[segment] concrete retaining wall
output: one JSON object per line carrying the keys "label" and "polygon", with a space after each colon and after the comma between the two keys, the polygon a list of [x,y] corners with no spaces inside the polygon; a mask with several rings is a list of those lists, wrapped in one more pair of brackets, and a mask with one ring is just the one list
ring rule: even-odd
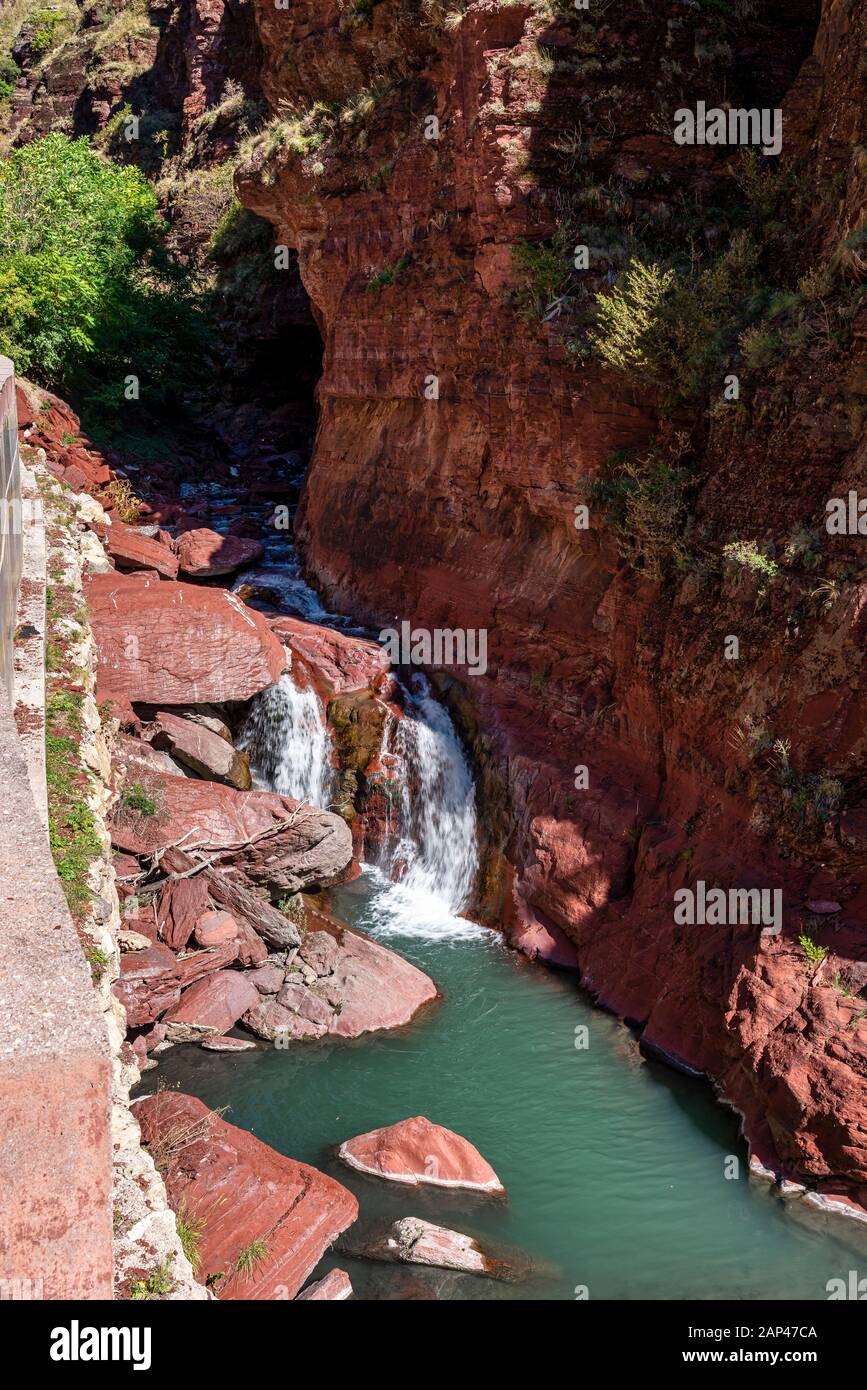
{"label": "concrete retaining wall", "polygon": [[[18,584],[25,545],[45,548],[41,517],[30,516],[22,533],[18,453],[15,438],[14,378],[8,360],[0,358],[0,388],[3,412],[0,458],[0,650],[0,912],[0,1299],[37,1298],[111,1299],[113,1286],[110,1108],[112,1058],[102,1009],[53,863],[40,799],[38,761],[29,771],[10,702]],[[40,594],[30,593],[31,613],[44,613],[44,561],[37,556],[28,570]]]}

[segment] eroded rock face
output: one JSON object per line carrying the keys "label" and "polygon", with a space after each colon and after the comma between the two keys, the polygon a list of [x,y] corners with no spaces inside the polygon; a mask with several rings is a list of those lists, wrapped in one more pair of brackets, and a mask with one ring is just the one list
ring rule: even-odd
{"label": "eroded rock face", "polygon": [[261,615],[245,607],[233,594],[220,589],[149,579],[146,575],[127,576],[109,574],[95,576],[87,586],[87,597],[98,654],[98,699],[117,699],[126,706],[131,698],[157,704],[218,703],[228,699],[244,700],[276,681],[286,665],[285,652]]}
{"label": "eroded rock face", "polygon": [[[570,356],[569,313],[543,303],[531,323],[514,312],[525,279],[515,272],[514,246],[553,237],[563,193],[581,167],[594,190],[574,216],[592,250],[590,285],[603,290],[622,268],[605,250],[610,227],[675,225],[686,199],[706,207],[733,194],[731,150],[676,145],[665,127],[675,106],[664,84],[673,62],[689,72],[707,35],[708,14],[689,7],[626,7],[591,26],[476,0],[455,27],[419,26],[391,0],[378,4],[371,25],[341,25],[338,5],[299,0],[287,14],[256,0],[265,92],[273,107],[344,101],[371,84],[384,53],[400,59],[405,77],[379,98],[360,135],[354,116],[307,157],[256,148],[238,178],[242,201],[271,220],[279,240],[294,246],[325,338],[317,445],[300,512],[306,556],[329,602],[383,628],[406,616],[422,626],[488,630],[487,674],[445,683],[477,758],[497,871],[489,911],[527,950],[565,963],[574,947],[586,982],[609,1007],[647,1024],[647,1042],[719,1080],[744,1113],[747,1134],[775,1168],[856,1193],[866,1190],[864,1024],[814,978],[796,938],[814,929],[844,979],[867,958],[867,822],[847,770],[865,763],[863,650],[867,608],[857,574],[864,559],[846,538],[834,547],[824,535],[824,500],[867,485],[867,451],[843,422],[867,381],[867,325],[860,310],[848,348],[785,352],[780,368],[752,372],[739,360],[741,412],[693,421],[695,566],[664,583],[621,558],[615,532],[597,507],[588,532],[574,526],[581,477],[604,482],[609,458],[666,431],[655,390]],[[783,107],[786,153],[808,158],[808,181],[837,179],[822,213],[808,213],[806,268],[837,256],[841,228],[858,226],[867,193],[861,149],[867,130],[857,51],[864,38],[864,11],[829,0],[758,14],[736,27],[731,102]],[[697,881],[785,890],[783,935],[779,939],[735,926],[680,928],[673,920],[674,892]],[[804,806],[811,776],[842,778],[853,803],[801,822],[776,774],[737,743],[748,722],[770,740],[787,739]],[[700,559],[755,537],[782,568],[761,613],[754,576],[707,575]],[[821,606],[811,565],[785,559],[789,538],[805,531],[817,537],[815,556],[840,598]],[[807,902],[839,903],[845,931],[811,926]],[[426,141],[420,112],[438,115],[440,139]],[[724,638],[741,633],[741,660],[725,661]],[[541,73],[539,43],[556,56],[554,73]],[[576,791],[575,764],[588,765],[590,786]],[[726,77],[709,65],[707,99]],[[423,398],[429,376],[438,378],[439,400]],[[647,71],[660,72],[659,92],[648,92]]]}
{"label": "eroded rock face", "polygon": [[342,1143],[338,1152],[343,1162],[359,1171],[388,1180],[409,1185],[429,1185],[504,1195],[505,1190],[495,1172],[469,1141],[420,1115],[355,1137]]}
{"label": "eroded rock face", "polygon": [[[358,1209],[355,1197],[340,1184],[307,1165],[281,1155],[254,1137],[219,1118],[197,1099],[183,1094],[164,1092],[144,1099],[134,1107],[145,1143],[170,1155],[164,1172],[170,1203],[176,1212],[180,1205],[203,1225],[198,1276],[201,1282],[219,1273],[219,1300],[260,1300],[293,1298],[337,1236],[355,1221]],[[182,1147],[175,1141],[183,1134]]]}

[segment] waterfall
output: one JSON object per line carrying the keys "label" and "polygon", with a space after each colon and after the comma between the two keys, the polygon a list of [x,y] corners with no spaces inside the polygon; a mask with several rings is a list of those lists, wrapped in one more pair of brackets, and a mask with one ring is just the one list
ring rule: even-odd
{"label": "waterfall", "polygon": [[456,915],[469,901],[478,867],[478,843],[474,785],[468,763],[447,711],[431,694],[426,677],[416,673],[406,700],[404,717],[394,721],[389,728],[390,750],[396,758],[399,772],[399,838],[386,844],[380,868],[393,880],[381,898],[377,916],[380,934],[459,937],[482,934],[483,928]]}
{"label": "waterfall", "polygon": [[319,700],[312,686],[297,686],[290,673],[285,673],[276,684],[255,696],[238,745],[250,754],[254,787],[273,791],[318,807],[325,806],[329,769],[326,724]]}

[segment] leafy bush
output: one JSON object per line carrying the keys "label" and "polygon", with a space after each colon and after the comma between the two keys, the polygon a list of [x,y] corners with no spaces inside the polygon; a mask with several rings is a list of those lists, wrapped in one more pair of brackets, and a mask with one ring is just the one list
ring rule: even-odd
{"label": "leafy bush", "polygon": [[566,292],[572,271],[568,248],[570,240],[566,229],[561,226],[549,243],[535,243],[521,242],[513,248],[512,255],[521,278],[517,299],[517,308],[522,317],[529,322],[543,318],[554,302]]}
{"label": "leafy bush", "polygon": [[672,570],[683,570],[689,554],[684,535],[689,509],[689,494],[693,486],[692,472],[682,463],[689,443],[685,435],[676,435],[665,449],[653,448],[641,459],[630,459],[621,453],[611,459],[605,473],[586,487],[589,506],[603,506],[608,521],[615,533],[620,554],[635,569],[656,580],[664,580]]}
{"label": "leafy bush", "polygon": [[736,233],[724,254],[702,269],[691,265],[650,263],[634,256],[610,292],[597,295],[597,322],[590,335],[591,346],[605,364],[634,378],[655,383],[672,402],[688,400],[699,394],[736,340],[738,332],[755,313],[755,301],[761,290],[757,278],[758,249],[746,232]]}
{"label": "leafy bush", "polygon": [[29,21],[34,30],[31,46],[34,52],[41,56],[48,52],[54,45],[67,18],[63,11],[51,8],[40,8],[32,12]]}
{"label": "leafy bush", "polygon": [[812,938],[805,934],[799,935],[799,943],[803,949],[809,961],[813,963],[819,963],[826,958],[828,952],[827,948],[821,946],[814,942]]}
{"label": "leafy bush", "polygon": [[0,350],[14,359],[19,370],[44,380],[87,389],[109,378],[119,384],[129,370],[158,392],[166,390],[202,344],[193,302],[170,266],[163,247],[164,230],[153,191],[138,169],[111,164],[91,149],[86,140],[52,134],[16,150],[0,167]]}
{"label": "leafy bush", "polygon": [[723,548],[723,554],[724,558],[739,567],[760,575],[768,580],[777,578],[780,572],[779,565],[774,561],[760,552],[755,541],[739,541],[727,544]]}

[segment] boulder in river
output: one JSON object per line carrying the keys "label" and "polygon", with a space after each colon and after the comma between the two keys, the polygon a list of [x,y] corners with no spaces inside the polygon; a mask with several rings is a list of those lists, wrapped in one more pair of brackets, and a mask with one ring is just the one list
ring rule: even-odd
{"label": "boulder in river", "polygon": [[494,1171],[474,1146],[461,1136],[419,1115],[355,1137],[342,1143],[337,1154],[343,1162],[359,1171],[395,1182],[412,1185],[426,1185],[505,1195],[505,1189]]}
{"label": "boulder in river", "polygon": [[339,631],[292,617],[283,616],[270,620],[270,626],[310,672],[315,684],[326,701],[334,697],[367,690],[376,691],[388,680],[390,662],[383,649],[373,642],[348,635]]}
{"label": "boulder in river", "polygon": [[86,594],[98,655],[98,700],[113,700],[126,709],[131,699],[158,704],[178,704],[245,700],[277,681],[287,664],[286,651],[261,614],[245,607],[236,596],[223,589],[176,582],[141,573],[128,575],[114,573],[95,576],[87,582]]}
{"label": "boulder in river", "polygon": [[112,525],[103,528],[103,541],[108,552],[119,570],[152,570],[169,579],[176,579],[178,572],[178,560],[169,546],[137,529],[115,519]]}
{"label": "boulder in river", "polygon": [[357,1256],[390,1262],[423,1265],[498,1278],[510,1278],[512,1272],[507,1264],[488,1255],[474,1238],[466,1234],[445,1228],[412,1216],[398,1219],[385,1228],[372,1228],[366,1235],[353,1238],[343,1243],[341,1248]]}
{"label": "boulder in river", "polygon": [[374,941],[325,914],[308,910],[309,927],[300,943],[297,960],[282,972],[282,983],[276,991],[277,977],[271,969],[259,984],[267,984],[242,1022],[258,1035],[274,1042],[329,1036],[355,1038],[366,1032],[397,1027],[409,1022],[422,1006],[439,997],[436,985],[426,974],[379,942]]}
{"label": "boulder in river", "polygon": [[331,1244],[358,1216],[356,1197],[339,1183],[308,1165],[281,1155],[258,1139],[215,1115],[198,1098],[174,1092],[160,1092],[134,1104],[144,1141],[159,1162],[173,1210],[181,1206],[200,1227],[198,1279],[203,1282],[210,1277],[220,1300],[280,1300],[294,1298]]}
{"label": "boulder in river", "polygon": [[258,1001],[259,995],[244,973],[232,969],[224,969],[205,975],[182,994],[180,1001],[164,1018],[167,1031],[166,1036],[171,1041],[194,1041],[209,1035],[222,1035],[232,1028],[241,1016]]}
{"label": "boulder in river", "polygon": [[180,536],[177,545],[179,567],[182,572],[196,578],[215,577],[230,574],[244,566],[250,565],[262,557],[265,550],[259,541],[231,535],[225,536],[207,528],[195,528],[187,531]]}

